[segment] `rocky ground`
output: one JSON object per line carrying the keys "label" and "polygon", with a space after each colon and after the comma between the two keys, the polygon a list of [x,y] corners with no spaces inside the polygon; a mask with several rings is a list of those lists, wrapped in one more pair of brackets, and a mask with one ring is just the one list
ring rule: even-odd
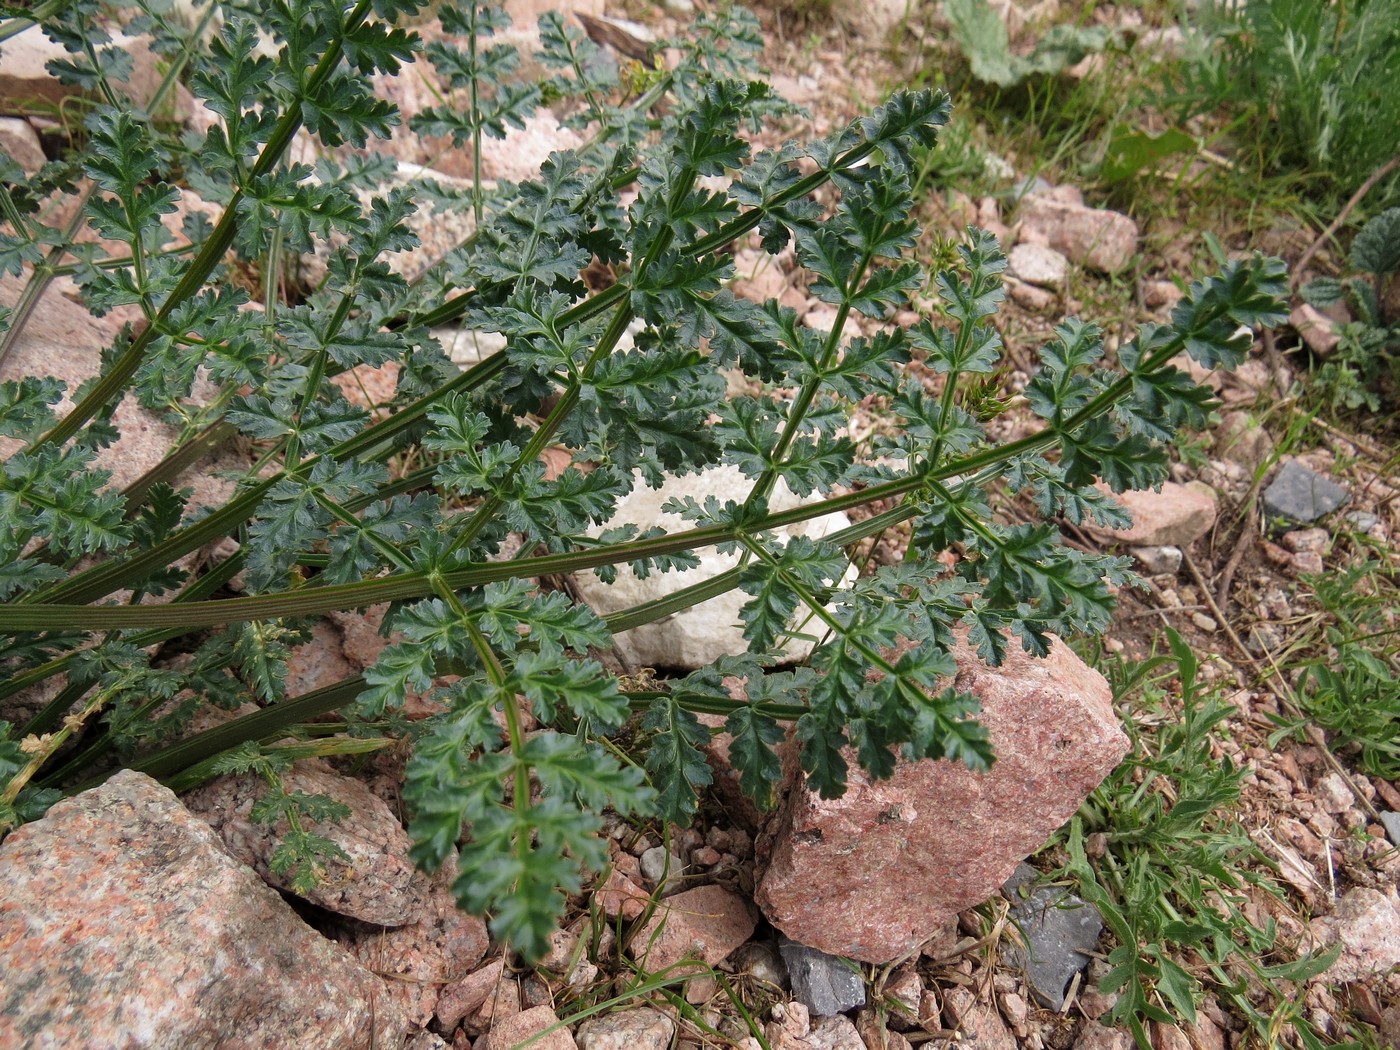
{"label": "rocky ground", "polygon": [[[958,683],[978,694],[1000,758],[990,775],[929,763],[824,802],[789,778],[776,811],[763,816],[739,796],[716,739],[716,787],[693,828],[610,825],[611,868],[573,901],[569,920],[540,966],[525,967],[452,905],[450,869],[428,878],[411,865],[399,792],[404,754],[383,751],[358,762],[302,762],[287,787],[343,801],[353,817],[319,829],[347,853],[314,889],[295,889],[270,864],[281,830],[253,824],[249,810],[266,787],[257,777],[227,776],[180,796],[130,771],[58,805],[0,845],[0,1046],[164,1046],[662,1049],[673,1045],[828,1050],[936,1047],[1127,1050],[1133,1035],[1106,1022],[1116,996],[1098,990],[1112,943],[1096,910],[1039,878],[1064,858],[1036,853],[1131,748],[1119,720],[1171,718],[1173,710],[1138,711],[1066,645],[1044,662],[1017,657],[993,672],[965,654]],[[1208,375],[1222,401],[1220,422],[1160,491],[1127,498],[1136,522],[1128,534],[1065,528],[1070,543],[1131,551],[1147,587],[1125,592],[1104,659],[1140,660],[1160,651],[1163,625],[1177,629],[1202,660],[1201,678],[1233,708],[1214,740],[1214,757],[1248,769],[1234,817],[1268,863],[1242,862],[1283,889],[1247,886],[1238,905],[1258,925],[1277,924],[1280,960],[1339,945],[1333,967],[1291,988],[1323,1034],[1357,1022],[1375,1032],[1375,1046],[1400,1046],[1400,788],[1333,754],[1319,730],[1275,737],[1298,682],[1277,668],[1317,638],[1321,615],[1307,577],[1338,572],[1369,550],[1386,551],[1400,524],[1389,452],[1329,425],[1306,452],[1257,421],[1292,379],[1289,360],[1264,342],[1235,375]],[[1074,187],[1041,184],[1019,203],[938,192],[926,217],[931,240],[976,221],[1012,244],[1004,327],[1023,384],[1039,340],[1062,315],[1082,311],[1095,281],[1134,279],[1139,322],[1165,316],[1178,295],[1176,261],[1128,215],[1096,206]],[[813,113],[805,128],[821,132],[850,117],[898,74],[881,47],[884,26],[808,25],[768,12],[774,85]],[[697,665],[735,647],[734,610],[714,604],[621,639],[618,671],[637,677]],[[292,696],[356,673],[375,658],[379,610],[331,618],[295,656],[288,686]],[[6,362],[5,377],[106,345],[112,330],[57,293]],[[834,318],[796,279],[791,261],[737,245],[735,291],[792,306],[814,327]],[[1194,1025],[1151,1024],[1147,1035],[1158,1050],[1261,1045],[1230,1005],[1207,994]],[[568,137],[546,116],[499,149],[491,174],[521,178]],[[140,413],[123,421],[119,461],[133,478],[170,437]],[[396,156],[460,178],[461,160],[435,143],[399,139]],[[687,16],[637,7],[607,11],[641,20],[616,30],[641,38]],[[488,337],[446,332],[465,363],[490,347]],[[364,372],[353,383],[371,403],[390,375]],[[874,409],[851,423],[857,441],[882,425]],[[407,110],[423,102],[409,85],[387,84]],[[897,559],[902,538],[885,536],[871,556]],[[1013,409],[996,422],[1010,438],[1027,422]],[[430,219],[424,231],[450,240],[463,232]],[[27,144],[21,120],[5,117],[5,133]],[[590,580],[570,584],[589,600]],[[723,471],[705,480],[722,493]]]}

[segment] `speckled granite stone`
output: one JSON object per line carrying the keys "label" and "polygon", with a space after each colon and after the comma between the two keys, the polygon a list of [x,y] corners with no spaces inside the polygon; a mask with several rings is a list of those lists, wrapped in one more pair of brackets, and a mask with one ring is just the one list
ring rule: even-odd
{"label": "speckled granite stone", "polygon": [[227,854],[210,828],[185,810],[170,791],[141,774],[125,770],[102,786],[55,805],[44,819],[16,829],[0,847],[0,1046],[8,1048],[142,1048],[146,1050],[325,1050],[369,1046],[372,1016],[380,1046],[400,1046],[407,1027],[378,980],[303,923],[279,895]]}
{"label": "speckled granite stone", "polygon": [[[326,858],[326,876],[310,891],[298,895],[332,912],[390,928],[416,922],[423,906],[422,895],[411,890],[418,873],[409,857],[410,837],[385,802],[358,781],[339,775],[316,761],[302,761],[282,776],[288,790],[327,797],[345,805],[351,811],[346,819],[322,822],[303,819],[304,829],[327,838],[342,849],[349,859]],[[253,805],[267,793],[267,784],[259,774],[244,773],[223,776],[183,796],[184,805],[211,825],[234,857],[254,869],[270,886],[293,893],[290,877],[271,871],[270,860],[289,829],[285,819],[272,826],[252,820]]]}
{"label": "speckled granite stone", "polygon": [[985,900],[1003,884],[1023,858],[1040,847],[1124,756],[1129,743],[1118,723],[1107,681],[1058,641],[1044,660],[1028,656],[1013,640],[1001,668],[988,667],[963,645],[954,649],[959,671],[952,685],[976,697],[997,758],[990,771],[976,772],[950,760],[900,762],[890,780],[873,782],[857,769],[852,755],[848,791],[841,799],[825,800],[801,783],[794,784],[773,816],[760,843],[769,858],[761,865],[755,899],[772,923],[793,940],[830,954],[881,964],[904,956],[939,934],[963,910]]}

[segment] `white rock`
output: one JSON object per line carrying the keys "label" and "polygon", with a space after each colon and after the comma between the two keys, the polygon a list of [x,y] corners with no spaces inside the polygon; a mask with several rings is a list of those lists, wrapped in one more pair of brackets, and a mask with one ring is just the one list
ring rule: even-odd
{"label": "white rock", "polygon": [[1180,548],[1171,546],[1143,546],[1131,548],[1130,552],[1139,563],[1145,573],[1151,576],[1164,575],[1175,575],[1179,570],[1183,561],[1183,554]]}
{"label": "white rock", "polygon": [[1009,268],[1013,275],[1030,284],[1046,288],[1058,290],[1064,286],[1068,272],[1068,261],[1064,255],[1049,246],[1031,243],[1021,243],[1012,248],[1008,257]]}
{"label": "white rock", "polygon": [[[636,666],[699,668],[726,654],[737,654],[747,649],[738,612],[750,596],[736,589],[682,612],[615,636],[614,643],[621,654]],[[660,489],[650,489],[639,479],[632,493],[620,502],[610,526],[631,522],[643,528],[658,524],[673,532],[688,530],[691,524],[659,508],[670,499],[692,496],[702,503],[707,495],[714,495],[720,502],[745,500],[754,483],[735,466],[724,465],[697,474],[670,478]],[[721,554],[711,547],[695,551],[701,565],[682,572],[654,573],[640,580],[625,566],[619,567],[616,583],[606,585],[590,570],[573,578],[583,600],[602,616],[667,595],[733,568],[739,562],[738,554]],[[784,539],[803,534],[816,541],[851,524],[845,514],[839,512],[776,531]],[[769,501],[771,511],[790,510],[804,503],[780,480]],[[798,660],[810,652],[811,642],[795,638],[784,647],[788,656]]]}

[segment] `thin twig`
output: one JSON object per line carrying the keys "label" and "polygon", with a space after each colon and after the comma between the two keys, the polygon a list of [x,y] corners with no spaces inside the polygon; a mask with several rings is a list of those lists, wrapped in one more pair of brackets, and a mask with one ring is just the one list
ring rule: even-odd
{"label": "thin twig", "polygon": [[1262,334],[1262,343],[1275,389],[1280,399],[1287,399],[1289,395],[1289,384],[1284,373],[1285,366],[1282,357],[1277,348],[1273,330],[1266,328]]}
{"label": "thin twig", "polygon": [[1222,608],[1228,603],[1233,580],[1246,550],[1252,545],[1258,520],[1257,480],[1247,499],[1246,518],[1233,546],[1231,553],[1218,577],[1215,598],[1217,605]]}
{"label": "thin twig", "polygon": [[1307,265],[1321,248],[1340,228],[1349,215],[1372,188],[1381,180],[1400,167],[1400,152],[1376,169],[1352,196],[1325,230],[1305,251],[1296,264],[1290,284],[1295,290]]}

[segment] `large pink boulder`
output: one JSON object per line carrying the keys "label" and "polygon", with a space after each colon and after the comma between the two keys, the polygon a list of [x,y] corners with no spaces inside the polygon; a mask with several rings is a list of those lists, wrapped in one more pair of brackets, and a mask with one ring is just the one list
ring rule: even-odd
{"label": "large pink boulder", "polygon": [[0,847],[0,1047],[172,1050],[217,1046],[235,1050],[322,1050],[326,1048],[402,1045],[408,1025],[380,979],[305,924],[280,895],[227,853],[210,827],[184,809],[170,791],[139,772],[121,771],[104,784],[53,805],[44,818],[16,829]]}
{"label": "large pink boulder", "polygon": [[880,964],[907,955],[944,930],[957,913],[990,897],[1026,856],[1041,847],[1123,757],[1129,744],[1115,717],[1108,683],[1064,645],[1057,642],[1046,659],[1035,659],[1014,646],[1001,668],[988,668],[968,649],[959,646],[957,688],[976,694],[998,758],[990,771],[977,773],[949,760],[902,763],[890,780],[872,783],[852,765],[849,790],[839,800],[824,800],[801,784],[792,787],[768,824],[766,862],[754,897],[770,921],[790,938],[828,953]]}

